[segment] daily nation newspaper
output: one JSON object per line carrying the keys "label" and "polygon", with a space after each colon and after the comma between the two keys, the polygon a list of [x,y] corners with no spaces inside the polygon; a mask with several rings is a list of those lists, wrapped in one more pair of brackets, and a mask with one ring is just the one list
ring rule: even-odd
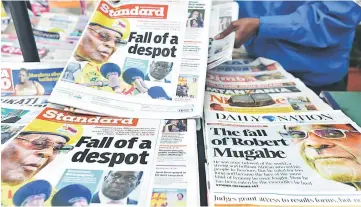
{"label": "daily nation newspaper", "polygon": [[208,36],[209,31],[210,1],[206,0],[190,1],[179,0],[171,1],[167,0],[153,1],[137,0],[139,1],[100,1],[70,59],[49,100],[53,103],[115,116],[146,118],[172,118],[179,119],[189,117],[201,117],[204,95],[205,74],[207,66],[207,52],[208,40],[202,37]]}
{"label": "daily nation newspaper", "polygon": [[63,70],[66,63],[65,62],[45,63],[12,63],[6,62],[1,64],[1,96],[37,96],[50,95]]}
{"label": "daily nation newspaper", "polygon": [[2,206],[18,206],[23,205],[32,206],[36,204],[40,206],[75,206],[79,205],[102,206],[118,206],[122,205],[135,206],[199,206],[198,177],[198,169],[196,143],[196,126],[194,120],[147,120],[143,119],[80,115],[70,113],[53,108],[47,107],[19,134],[2,149],[1,178]]}
{"label": "daily nation newspaper", "polygon": [[[360,206],[361,200],[361,166],[360,162],[361,148],[361,131],[354,122],[347,121],[347,117],[334,116],[333,112],[315,113],[312,117],[323,117],[322,119],[308,120],[303,123],[282,117],[282,123],[274,124],[246,124],[210,122],[206,123],[206,143],[208,187],[208,200],[209,206],[349,206]],[[289,116],[299,116],[297,113]]]}
{"label": "daily nation newspaper", "polygon": [[332,108],[322,101],[318,96],[305,86],[302,82],[297,79],[292,79],[292,80],[258,84],[240,85],[236,87],[215,87],[207,85],[206,90],[204,109],[206,113],[214,111],[231,112],[235,114],[240,113],[260,114],[269,113],[283,113],[296,112],[319,111],[332,110]]}
{"label": "daily nation newspaper", "polygon": [[220,40],[216,40],[216,36],[228,28],[232,22],[238,19],[238,4],[234,2],[229,2],[231,3],[227,3],[217,4],[212,6],[210,21],[211,22],[209,30],[209,35],[208,58],[208,69],[213,68],[224,62],[232,59],[232,52],[234,47],[235,39],[235,33],[233,32],[226,37]]}
{"label": "daily nation newspaper", "polygon": [[1,145],[7,142],[8,141],[15,135],[19,132],[29,123],[40,113],[42,109],[37,107],[30,107],[15,105],[1,104]]}

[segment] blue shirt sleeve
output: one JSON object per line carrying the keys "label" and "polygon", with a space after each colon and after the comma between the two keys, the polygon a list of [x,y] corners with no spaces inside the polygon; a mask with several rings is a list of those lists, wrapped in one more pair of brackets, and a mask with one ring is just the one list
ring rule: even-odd
{"label": "blue shirt sleeve", "polygon": [[259,37],[280,39],[289,41],[301,45],[320,48],[324,48],[340,44],[351,32],[353,32],[361,20],[361,7],[352,1],[331,1],[329,2],[314,2],[302,5],[294,12],[287,15],[265,16],[260,17],[260,23],[258,35]]}

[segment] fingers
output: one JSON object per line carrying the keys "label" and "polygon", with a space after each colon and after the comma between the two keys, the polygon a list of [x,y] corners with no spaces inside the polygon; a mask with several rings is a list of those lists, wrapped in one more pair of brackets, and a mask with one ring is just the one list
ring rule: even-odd
{"label": "fingers", "polygon": [[216,40],[222,39],[224,38],[234,31],[235,27],[233,21],[226,29],[215,37]]}

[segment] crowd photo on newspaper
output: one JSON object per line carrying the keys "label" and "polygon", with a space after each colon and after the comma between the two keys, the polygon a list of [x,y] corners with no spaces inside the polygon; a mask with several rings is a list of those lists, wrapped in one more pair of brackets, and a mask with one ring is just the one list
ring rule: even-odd
{"label": "crowd photo on newspaper", "polygon": [[137,0],[47,1],[29,0],[29,14],[41,62],[23,62],[20,46],[13,30],[14,25],[6,3],[2,4],[2,22],[1,107],[1,205],[6,207],[15,206],[128,206],[170,207],[205,206],[361,206],[361,127],[341,110],[335,110],[301,80],[277,61],[268,58],[251,56],[244,45],[235,47],[237,37],[235,30],[220,39],[220,33],[229,30],[238,18],[241,4],[230,1],[188,0]]}

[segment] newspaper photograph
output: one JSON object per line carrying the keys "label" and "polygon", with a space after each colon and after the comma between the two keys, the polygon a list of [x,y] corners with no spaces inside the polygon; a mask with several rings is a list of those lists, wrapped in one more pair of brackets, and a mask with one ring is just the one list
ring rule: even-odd
{"label": "newspaper photograph", "polygon": [[234,2],[228,3],[213,5],[212,6],[210,21],[209,35],[208,58],[208,69],[213,68],[224,62],[232,59],[232,53],[234,45],[235,39],[235,33],[232,33],[223,39],[219,40],[214,39],[216,36],[223,31],[234,21],[238,19],[238,4]]}
{"label": "newspaper photograph", "polygon": [[[198,198],[193,189],[187,184],[193,182],[197,174],[193,172],[198,168],[191,164],[195,157],[195,120],[180,120],[178,127],[183,127],[183,132],[175,131],[163,133],[165,121],[161,120],[145,120],[141,119],[82,115],[73,114],[53,108],[47,107],[11,141],[2,150],[1,176],[2,182],[2,206],[18,206],[22,205],[31,206],[102,206],[106,205],[113,206],[125,205],[132,206],[149,206],[153,202],[152,197],[157,193],[167,197],[169,202],[192,205]],[[168,123],[175,124],[175,120]]]}
{"label": "newspaper photograph", "polygon": [[300,123],[296,124],[288,123],[273,125],[251,125],[218,123],[207,123],[206,128],[207,155],[210,190],[209,197],[209,206],[246,206],[250,205],[255,206],[273,205],[282,206],[359,206],[361,199],[361,166],[360,161],[361,157],[361,132],[357,125],[351,122],[341,122],[337,120],[332,123],[328,123],[311,121],[307,123]]}
{"label": "newspaper photograph", "polygon": [[4,96],[6,97],[1,97],[1,103],[13,106],[23,106],[34,107],[43,108],[47,106],[48,104],[48,100],[49,96]]}
{"label": "newspaper photograph", "polygon": [[[210,1],[204,1],[118,1],[101,0],[91,18],[49,100],[53,103],[114,116],[146,118],[173,118],[177,119],[193,117],[200,117],[202,113],[206,67],[207,42],[202,36],[208,36],[208,25],[210,13]],[[177,96],[179,80],[187,79],[186,83],[190,93],[185,96]]]}
{"label": "newspaper photograph", "polygon": [[29,107],[16,105],[12,105],[2,104],[1,107],[1,145],[2,145],[8,141],[15,135],[19,132],[29,123],[40,113],[42,109],[41,108],[33,107]]}
{"label": "newspaper photograph", "polygon": [[255,84],[243,85],[236,89],[221,88],[206,86],[205,105],[205,112],[212,111],[216,111],[240,113],[260,114],[267,113],[284,113],[295,112],[318,111],[323,111],[332,110],[332,108],[324,102],[313,92],[305,86],[302,82],[297,79],[295,79],[288,81],[283,81],[260,84]]}
{"label": "newspaper photograph", "polygon": [[55,63],[8,63],[6,62],[1,64],[1,96],[37,96],[50,95],[63,70],[66,63],[63,62]]}

